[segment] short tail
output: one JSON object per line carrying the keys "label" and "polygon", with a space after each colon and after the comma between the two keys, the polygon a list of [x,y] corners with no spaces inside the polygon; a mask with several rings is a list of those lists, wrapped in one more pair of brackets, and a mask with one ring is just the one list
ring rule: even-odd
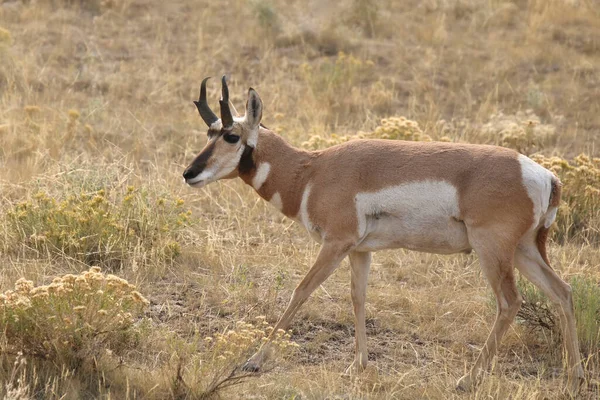
{"label": "short tail", "polygon": [[550,227],[555,220],[561,196],[562,184],[559,179],[554,176],[553,175],[551,183],[551,189],[548,209],[544,217],[544,222],[537,231],[536,242],[538,250],[544,261],[549,267],[550,265],[547,255],[546,247],[546,243]]}

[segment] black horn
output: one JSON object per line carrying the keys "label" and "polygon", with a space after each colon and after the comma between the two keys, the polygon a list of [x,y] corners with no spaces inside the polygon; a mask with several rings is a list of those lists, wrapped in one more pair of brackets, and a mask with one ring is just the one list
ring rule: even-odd
{"label": "black horn", "polygon": [[229,93],[225,75],[223,75],[222,80],[222,97],[219,102],[220,103],[221,117],[222,123],[224,128],[231,127],[233,124],[233,119],[229,104]]}
{"label": "black horn", "polygon": [[213,112],[208,105],[207,101],[206,90],[206,83],[210,77],[207,77],[202,81],[201,86],[199,100],[194,102],[198,110],[201,117],[204,121],[209,127],[215,122],[218,121],[218,118]]}

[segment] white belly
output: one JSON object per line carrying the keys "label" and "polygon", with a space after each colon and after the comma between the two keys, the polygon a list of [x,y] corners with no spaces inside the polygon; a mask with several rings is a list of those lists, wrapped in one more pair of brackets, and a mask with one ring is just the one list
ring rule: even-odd
{"label": "white belly", "polygon": [[360,193],[355,198],[357,211],[359,240],[358,251],[371,251],[390,248],[404,248],[433,253],[451,254],[470,250],[466,228],[460,217],[457,189],[446,181],[425,181],[405,184],[384,189],[378,192]]}

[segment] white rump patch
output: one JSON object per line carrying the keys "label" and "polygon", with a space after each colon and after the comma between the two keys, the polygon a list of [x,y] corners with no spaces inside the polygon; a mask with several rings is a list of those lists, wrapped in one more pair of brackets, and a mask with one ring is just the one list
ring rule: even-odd
{"label": "white rump patch", "polygon": [[271,204],[279,210],[283,210],[283,206],[281,197],[279,193],[277,192],[275,192],[269,201],[270,205]]}
{"label": "white rump patch", "polygon": [[551,212],[545,217],[544,226],[549,227],[552,223],[556,215],[556,210],[548,210],[551,191],[552,173],[526,156],[520,154],[518,157],[521,168],[522,178],[523,184],[527,191],[529,197],[533,203],[533,228],[538,226],[543,216],[549,211]]}
{"label": "white rump patch", "polygon": [[558,207],[552,207],[547,214],[545,219],[544,226],[545,228],[549,228],[555,220],[556,218]]}
{"label": "white rump patch", "polygon": [[253,186],[255,190],[259,190],[262,186],[266,180],[270,172],[271,167],[270,163],[266,162],[261,162],[258,166],[254,177],[252,181],[252,186]]}

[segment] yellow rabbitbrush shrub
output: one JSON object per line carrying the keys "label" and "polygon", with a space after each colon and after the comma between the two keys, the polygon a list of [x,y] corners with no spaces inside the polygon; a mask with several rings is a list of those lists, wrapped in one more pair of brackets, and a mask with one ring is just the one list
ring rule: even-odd
{"label": "yellow rabbitbrush shrub", "polygon": [[[542,119],[531,110],[520,111],[513,115],[507,115],[501,112],[491,115],[488,122],[479,128],[479,133],[485,140],[495,144],[514,149],[523,154],[528,155],[543,148],[548,144],[556,139],[556,126],[552,124],[546,124],[542,123]],[[561,123],[561,117],[555,117],[555,123]]]}
{"label": "yellow rabbitbrush shrub", "polygon": [[96,359],[108,350],[119,353],[134,339],[136,332],[134,321],[149,302],[127,281],[114,275],[102,274],[99,267],[95,267],[78,275],[70,274],[55,278],[51,284],[35,287],[32,281],[20,279],[16,282],[14,290],[9,290],[0,295],[0,328],[2,332],[1,349],[4,354],[21,354],[49,361],[53,365],[77,369],[84,361]]}
{"label": "yellow rabbitbrush shrub", "polygon": [[188,223],[190,212],[183,209],[183,200],[150,195],[147,190],[130,186],[125,189],[113,188],[108,193],[103,189],[91,192],[84,192],[63,197],[52,197],[46,191],[41,191],[34,195],[31,200],[17,203],[8,213],[8,228],[17,248],[22,245],[24,249],[32,249],[53,255],[70,257],[88,264],[104,266],[113,269],[122,268],[127,263],[135,269],[150,262],[161,262],[173,260],[180,252],[178,241],[179,233]]}
{"label": "yellow rabbitbrush shrub", "polygon": [[[345,135],[341,136],[334,134],[327,137],[312,135],[307,142],[302,143],[302,147],[313,150],[321,149],[346,142],[351,140],[362,139],[385,139],[396,140],[419,141],[432,141],[431,137],[423,132],[416,121],[410,120],[404,117],[391,117],[382,119],[380,125],[376,127],[374,131],[370,132],[360,132],[355,135]],[[441,141],[450,141],[446,138],[442,138]]]}

